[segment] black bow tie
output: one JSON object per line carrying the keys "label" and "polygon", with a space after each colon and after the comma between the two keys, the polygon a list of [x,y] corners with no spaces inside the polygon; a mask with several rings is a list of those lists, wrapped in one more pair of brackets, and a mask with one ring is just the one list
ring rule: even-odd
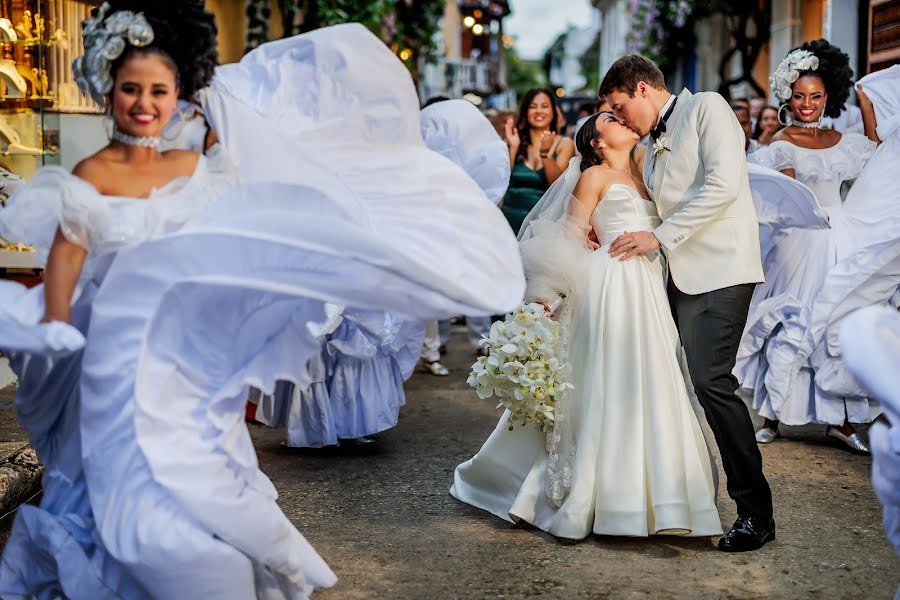
{"label": "black bow tie", "polygon": [[651,129],[649,134],[653,142],[656,142],[667,130],[667,126],[666,124],[667,120],[671,115],[677,102],[677,96],[675,96],[672,103],[655,128]]}

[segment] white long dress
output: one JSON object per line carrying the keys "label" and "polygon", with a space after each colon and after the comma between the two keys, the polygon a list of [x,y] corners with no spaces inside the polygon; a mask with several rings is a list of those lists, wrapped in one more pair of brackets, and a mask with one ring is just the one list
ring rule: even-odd
{"label": "white long dress", "polygon": [[866,400],[868,393],[848,369],[842,357],[840,334],[845,318],[860,308],[872,306],[900,308],[900,209],[900,180],[895,174],[900,158],[900,64],[868,75],[857,83],[872,101],[876,115],[877,133],[882,142],[848,193],[845,204],[845,224],[851,246],[850,252],[830,270],[812,309],[811,324],[799,356],[810,361],[816,370],[816,387],[824,392],[845,398],[852,413],[865,415],[867,406],[871,415],[877,413],[878,404]]}
{"label": "white long dress", "polygon": [[[546,480],[549,456],[544,434],[531,427],[509,430],[506,412],[480,451],[471,459],[456,468],[451,494],[456,498],[508,521],[525,521],[561,538],[581,539],[591,534],[638,536],[661,534],[712,536],[722,532],[715,501],[715,486],[711,458],[680,362],[680,343],[665,290],[664,260],[659,253],[623,262],[608,256],[608,246],[590,254],[570,326],[572,334],[569,351],[574,389],[570,394],[575,430],[575,452],[567,478],[568,493],[559,506],[549,498]],[[642,199],[634,189],[617,183],[610,188],[593,213],[590,222],[603,240],[612,240],[625,231],[649,231],[660,222],[653,204]]]}
{"label": "white long dress", "polygon": [[[58,168],[43,171],[0,212],[0,232],[9,240],[31,242],[46,254],[57,229],[89,251],[72,307],[72,325],[37,323],[43,313],[42,288],[27,291],[17,284],[0,285],[0,344],[20,378],[16,410],[46,468],[42,503],[19,511],[0,564],[0,594],[5,598],[306,598],[314,589],[334,584],[334,574],[277,506],[275,489],[259,468],[243,418],[249,386],[271,393],[276,380],[310,384],[309,361],[322,347],[321,333],[330,319],[328,304],[375,312],[396,311],[421,320],[468,312],[502,312],[516,306],[525,288],[514,241],[503,218],[464,173],[442,159],[433,160],[418,136],[414,90],[408,74],[387,48],[361,26],[344,26],[307,35],[278,46],[336,60],[331,69],[300,69],[322,80],[287,78],[306,93],[279,95],[284,104],[305,106],[311,113],[292,127],[333,127],[341,133],[365,123],[368,135],[354,137],[345,162],[330,164],[324,151],[300,173],[280,171],[259,155],[252,181],[235,184],[231,169],[215,169],[213,159],[201,158],[195,176],[174,181],[144,200],[103,196],[86,183]],[[247,136],[281,130],[278,116],[238,102],[222,103]],[[429,218],[439,195],[454,196],[478,217],[480,234],[468,240],[451,218]],[[313,108],[311,97],[339,90],[345,104],[323,103],[342,112],[324,115]],[[397,150],[363,173],[356,164],[383,144]],[[337,50],[343,52],[356,78],[337,86],[329,77],[339,72]],[[290,148],[285,139],[272,136],[263,148],[279,157]],[[295,64],[294,56],[265,63],[271,74]],[[480,276],[462,278],[478,266]],[[342,137],[330,149],[345,149]]]}
{"label": "white long dress", "polygon": [[875,422],[869,431],[872,454],[872,484],[884,507],[883,518],[886,536],[900,555],[900,368],[900,311],[882,306],[870,306],[852,313],[842,322],[840,340],[845,361],[867,390],[881,401],[887,418],[887,423]]}
{"label": "white long dress", "polygon": [[820,205],[829,215],[830,229],[793,229],[779,238],[765,258],[766,282],[755,289],[734,372],[743,388],[753,395],[753,407],[762,416],[791,425],[801,425],[814,422],[838,425],[848,419],[853,422],[869,422],[879,413],[866,397],[850,398],[828,392],[822,387],[823,379],[809,360],[797,360],[808,336],[815,302],[833,267],[850,254],[854,246],[853,234],[847,224],[850,210],[842,205],[841,188],[843,182],[857,178],[875,150],[875,144],[859,134],[845,134],[835,146],[825,149],[805,149],[784,141],[777,141],[749,156],[750,160],[776,170],[793,168],[797,178],[814,192]]}
{"label": "white long dress", "polygon": [[[477,316],[493,314],[484,308],[499,299],[490,270],[444,261],[424,265],[425,256],[447,243],[456,243],[475,265],[479,254],[469,252],[482,236],[497,238],[493,223],[499,211],[459,165],[431,150],[423,142],[417,96],[408,71],[382,43],[361,26],[350,23],[263,45],[235,64],[220,66],[209,89],[203,93],[203,109],[210,124],[238,166],[244,181],[272,180],[306,184],[311,170],[331,174],[333,185],[344,186],[346,196],[369,218],[373,232],[387,239],[401,237],[409,240],[408,258],[429,271],[482,290],[486,297],[472,300],[480,308],[466,314]],[[322,375],[308,388],[282,383],[274,396],[264,396],[257,414],[267,425],[287,427],[287,445],[316,447],[337,444],[339,439],[372,435],[395,426],[405,399],[403,383],[412,374],[421,349],[425,326],[402,309],[390,313],[343,311],[341,327],[323,337],[322,351],[313,358],[313,370]],[[518,255],[505,248],[487,262],[499,266],[504,259],[513,273],[520,268]],[[522,290],[500,290],[503,300],[517,302]],[[501,247],[489,242],[487,253]],[[444,238],[434,237],[439,228]]]}

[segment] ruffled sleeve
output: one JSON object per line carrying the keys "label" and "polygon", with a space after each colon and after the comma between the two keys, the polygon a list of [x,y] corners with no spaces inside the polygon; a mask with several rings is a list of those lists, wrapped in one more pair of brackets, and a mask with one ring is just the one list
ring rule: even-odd
{"label": "ruffled sleeve", "polygon": [[206,152],[204,161],[205,165],[205,173],[206,179],[212,188],[209,193],[214,197],[219,197],[226,191],[239,182],[238,167],[234,158],[228,154],[222,144],[216,144]]}
{"label": "ruffled sleeve", "polygon": [[796,146],[784,141],[776,141],[748,155],[748,161],[774,170],[779,171],[789,168],[796,169],[797,167]]}
{"label": "ruffled sleeve", "polygon": [[884,140],[900,128],[900,65],[895,65],[890,68],[875,72],[861,79],[857,84],[857,88],[862,89],[872,102],[875,110],[877,123],[877,133],[880,139]]}
{"label": "ruffled sleeve", "polygon": [[840,151],[838,158],[828,167],[828,171],[843,180],[854,179],[860,174],[876,150],[877,144],[869,139],[864,135],[856,133],[845,133],[839,145]]}
{"label": "ruffled sleeve", "polygon": [[777,141],[749,156],[748,161],[779,171],[788,168],[794,169],[797,175],[797,179],[806,183],[822,181],[844,181],[857,178],[876,149],[876,144],[863,135],[855,133],[845,133],[837,145],[829,148],[819,149],[802,148],[785,141]]}
{"label": "ruffled sleeve", "polygon": [[11,242],[29,244],[34,246],[42,259],[46,259],[58,227],[68,240],[89,251],[93,240],[93,232],[100,231],[105,227],[109,217],[109,205],[91,185],[59,167],[47,167],[38,171],[29,183],[14,194],[0,213],[0,235]]}

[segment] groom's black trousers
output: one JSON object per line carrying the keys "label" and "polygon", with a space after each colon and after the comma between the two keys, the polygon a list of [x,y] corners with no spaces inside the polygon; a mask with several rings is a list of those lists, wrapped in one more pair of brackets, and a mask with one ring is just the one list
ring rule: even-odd
{"label": "groom's black trousers", "polygon": [[736,502],[738,515],[768,519],[773,515],[771,491],[763,472],[761,455],[756,442],[753,425],[746,404],[735,394],[739,384],[732,373],[739,344],[746,321],[755,284],[742,284],[696,295],[685,294],[676,287],[670,275],[668,286],[668,293],[673,314],[684,347],[690,373],[696,393],[718,444],[727,480],[728,494]]}

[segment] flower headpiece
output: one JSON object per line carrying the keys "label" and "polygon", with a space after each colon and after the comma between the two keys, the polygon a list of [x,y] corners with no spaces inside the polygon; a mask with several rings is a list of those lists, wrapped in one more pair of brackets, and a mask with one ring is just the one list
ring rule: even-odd
{"label": "flower headpiece", "polygon": [[85,54],[75,59],[72,66],[76,83],[82,92],[89,95],[96,102],[102,106],[106,96],[112,89],[114,83],[111,74],[111,63],[120,57],[125,50],[127,44],[137,47],[144,47],[152,43],[154,39],[153,29],[143,14],[124,10],[115,12],[106,17],[110,7],[108,3],[104,2],[93,17],[86,19],[83,23],[83,33]]}
{"label": "flower headpiece", "polygon": [[798,80],[801,72],[806,71],[816,71],[819,67],[819,59],[810,51],[797,49],[791,52],[782,61],[770,79],[771,88],[776,98],[783,102],[787,102],[791,98],[792,92],[792,84]]}

